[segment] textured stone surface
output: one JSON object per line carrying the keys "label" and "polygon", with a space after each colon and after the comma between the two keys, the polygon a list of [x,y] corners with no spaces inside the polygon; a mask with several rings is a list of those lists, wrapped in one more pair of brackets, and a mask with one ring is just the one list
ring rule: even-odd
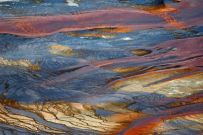
{"label": "textured stone surface", "polygon": [[172,0],[60,0],[0,0],[0,125],[0,135],[51,135],[55,134],[64,135],[91,135],[108,134],[131,135],[150,135],[154,134],[167,135],[198,135],[202,133],[203,95],[203,7],[201,0],[186,0],[180,1]]}

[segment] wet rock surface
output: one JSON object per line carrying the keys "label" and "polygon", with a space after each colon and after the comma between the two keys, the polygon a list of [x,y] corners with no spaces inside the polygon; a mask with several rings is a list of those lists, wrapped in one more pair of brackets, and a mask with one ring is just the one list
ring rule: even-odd
{"label": "wet rock surface", "polygon": [[203,95],[203,18],[202,10],[203,5],[201,0],[184,0],[180,1],[162,0],[103,0],[99,1],[83,0],[0,0],[0,100],[0,134],[5,135],[39,135],[66,134],[81,135],[115,134],[128,135],[146,135],[157,134],[166,135],[170,134],[185,135],[198,135],[202,133]]}
{"label": "wet rock surface", "polygon": [[[134,4],[148,6],[159,6],[164,4],[164,0],[126,0],[126,1],[127,2]],[[122,1],[125,2],[125,1],[125,0],[120,0],[122,3]]]}

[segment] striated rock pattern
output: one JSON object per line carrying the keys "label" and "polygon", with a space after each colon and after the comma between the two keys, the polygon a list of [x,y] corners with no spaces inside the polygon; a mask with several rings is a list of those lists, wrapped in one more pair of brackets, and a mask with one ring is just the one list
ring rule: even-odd
{"label": "striated rock pattern", "polygon": [[[68,128],[76,128],[74,129],[93,131],[104,134],[115,133],[117,130],[122,128],[125,124],[130,122],[132,118],[133,119],[137,117],[142,116],[142,114],[125,109],[116,110],[110,108],[108,109],[115,113],[115,114],[107,116],[100,116],[96,112],[96,110],[101,109],[106,109],[105,105],[92,106],[90,105],[77,103],[59,102],[52,102],[32,104],[20,104],[14,101],[9,100],[5,99],[1,99],[1,109],[0,114],[1,118],[1,122],[7,124],[14,126],[21,127],[33,132],[50,133],[61,134],[66,132]],[[67,129],[60,129],[53,128],[48,126],[47,122],[53,123],[66,126]],[[41,118],[36,119],[33,114],[35,114]],[[112,108],[117,108],[119,107],[112,104]],[[24,112],[23,114],[27,114],[29,116],[23,116],[22,111]]]}
{"label": "striated rock pattern", "polygon": [[29,60],[10,60],[0,57],[0,66],[14,66],[18,67],[25,68],[33,70],[40,70],[40,66],[36,64],[32,64]]}
{"label": "striated rock pattern", "polygon": [[106,135],[201,135],[203,131],[203,17],[203,0],[94,0],[28,0],[0,0],[0,135]]}

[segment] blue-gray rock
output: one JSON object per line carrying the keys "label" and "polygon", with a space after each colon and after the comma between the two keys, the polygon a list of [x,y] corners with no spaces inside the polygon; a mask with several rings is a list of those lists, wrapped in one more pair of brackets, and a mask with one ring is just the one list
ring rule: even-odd
{"label": "blue-gray rock", "polygon": [[120,1],[125,1],[129,2],[133,4],[142,5],[151,6],[155,6],[158,5],[156,6],[164,4],[164,0],[122,0]]}

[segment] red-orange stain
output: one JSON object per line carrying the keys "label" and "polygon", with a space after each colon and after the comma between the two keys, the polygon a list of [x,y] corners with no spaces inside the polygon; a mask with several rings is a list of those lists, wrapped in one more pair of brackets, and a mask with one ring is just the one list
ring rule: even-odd
{"label": "red-orange stain", "polygon": [[191,38],[175,40],[165,42],[158,45],[151,49],[152,50],[169,50],[164,53],[149,54],[149,55],[142,57],[138,57],[136,56],[124,58],[109,60],[107,60],[91,63],[97,67],[103,68],[106,67],[116,64],[126,63],[135,62],[147,63],[148,62],[158,60],[162,58],[172,57],[171,56],[176,57],[177,58],[170,60],[164,60],[163,63],[173,63],[176,65],[184,66],[188,67],[203,66],[203,62],[202,58],[203,54],[203,37],[198,37],[194,38]]}
{"label": "red-orange stain", "polygon": [[147,123],[145,123],[142,125],[140,125],[132,129],[127,130],[123,135],[151,135],[153,131],[153,129],[159,126],[162,122],[159,120],[155,120],[157,119],[153,120]]}
{"label": "red-orange stain", "polygon": [[[44,82],[43,85],[51,85],[70,80],[76,78],[82,74],[88,73],[91,71],[98,70],[96,69],[102,68],[110,70],[114,70],[114,65],[121,64],[143,63],[149,63],[153,61],[157,61],[160,63],[156,64],[156,63],[151,65],[148,71],[147,69],[146,72],[159,72],[159,68],[152,68],[161,65],[167,64],[171,64],[171,66],[177,66],[184,69],[189,69],[193,72],[194,71],[202,70],[203,62],[203,37],[197,37],[195,38],[191,38],[183,39],[168,41],[159,45],[158,45],[151,49],[152,50],[169,50],[164,53],[150,54],[146,56],[141,56],[143,57],[137,56],[127,57],[118,59],[108,60],[99,61],[83,63],[82,66],[87,65],[87,66],[78,70],[74,72],[58,76],[57,78],[53,80],[49,80],[48,82]],[[168,57],[177,57],[174,59],[166,59],[161,61],[161,59],[166,58]],[[163,72],[168,72],[167,70]]]}
{"label": "red-orange stain", "polygon": [[186,27],[184,23],[184,22],[179,21],[174,17],[170,14],[177,13],[178,13],[178,9],[174,8],[173,7],[168,5],[166,5],[162,6],[148,7],[144,7],[143,10],[144,10],[155,15],[159,16],[164,19],[167,23],[174,27],[178,28],[182,28]]}
{"label": "red-orange stain", "polygon": [[72,31],[85,30],[99,28],[121,28],[114,31],[123,32],[130,31],[130,29],[138,30],[152,28],[157,28],[161,26],[165,27],[166,25],[162,19],[154,15],[144,11],[140,10],[135,10],[131,8],[111,8],[113,9],[108,9],[92,11],[83,12],[79,14],[72,14],[52,16],[31,16],[15,18],[7,19],[0,19],[0,33],[5,33],[18,35],[22,36],[33,37],[45,36],[59,32],[65,32]]}
{"label": "red-orange stain", "polygon": [[[139,120],[135,120],[138,122],[135,125],[130,127],[126,130],[124,130],[123,134],[126,135],[147,135],[152,134],[154,133],[154,129],[161,124],[166,120],[175,119],[179,117],[185,116],[198,114],[202,114],[203,112],[203,104],[202,100],[199,100],[199,98],[203,99],[202,94],[200,94],[198,99],[196,100],[198,101],[192,101],[191,103],[185,104],[181,106],[173,106],[169,109],[164,111],[158,111],[155,115],[149,116]],[[187,98],[184,99],[187,100]],[[190,98],[192,97],[187,97]]]}
{"label": "red-orange stain", "polygon": [[[179,29],[197,25],[201,25],[203,22],[202,16],[196,16],[195,12],[199,12],[202,8],[200,3],[199,5],[198,2],[190,2],[189,2],[185,1],[181,2],[179,7],[174,8],[174,7],[168,5],[159,7],[139,8],[138,9],[132,8],[111,8],[100,10],[96,10],[83,12],[75,14],[71,14],[52,16],[31,16],[12,18],[1,18],[0,23],[0,33],[14,34],[17,35],[29,37],[37,37],[50,35],[59,32],[65,32],[85,30],[92,29],[103,28],[119,28],[112,31],[117,33],[128,32],[134,30],[140,30],[154,28],[177,28]],[[108,29],[104,32],[112,32]]]}

